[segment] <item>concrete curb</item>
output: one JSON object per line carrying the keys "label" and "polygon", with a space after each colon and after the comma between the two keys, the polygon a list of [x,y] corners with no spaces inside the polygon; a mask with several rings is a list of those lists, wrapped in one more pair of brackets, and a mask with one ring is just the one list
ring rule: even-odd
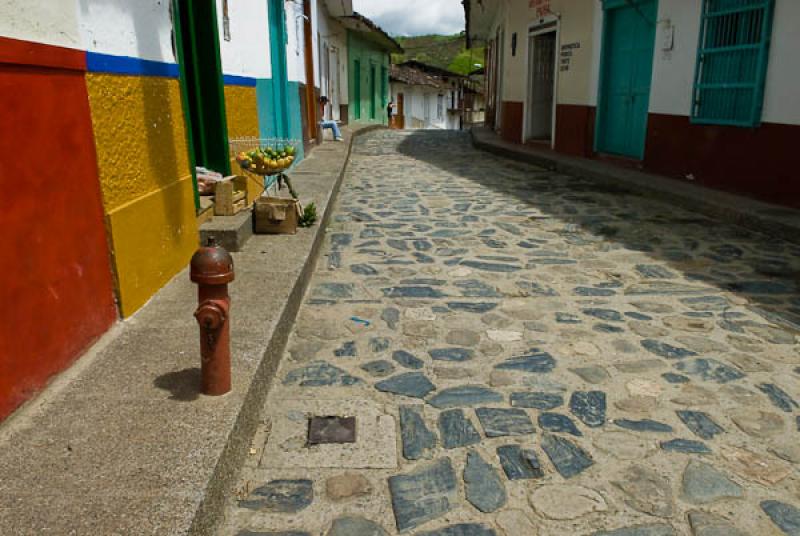
{"label": "concrete curb", "polygon": [[253,378],[224,450],[219,458],[205,491],[205,496],[198,509],[188,533],[193,536],[212,535],[223,517],[226,498],[235,485],[249,447],[257,429],[263,407],[270,389],[271,383],[287,344],[290,333],[317,262],[326,234],[326,229],[330,221],[349,162],[354,141],[359,136],[385,127],[375,125],[362,128],[354,133],[349,140],[343,166],[332,189],[309,254],[291,292],[270,339],[260,364]]}
{"label": "concrete curb", "polygon": [[471,128],[470,135],[474,147],[499,156],[539,166],[551,170],[581,178],[587,178],[608,185],[627,187],[631,191],[672,203],[683,208],[792,242],[800,244],[800,210],[777,206],[719,191],[684,183],[665,177],[617,167],[601,162],[542,151],[502,141],[492,132],[485,128]]}
{"label": "concrete curb", "polygon": [[261,424],[266,397],[324,243],[326,233],[347,168],[354,138],[372,129],[357,126],[347,130],[345,143],[320,147],[298,168],[306,199],[317,202],[320,223],[295,235],[259,235],[251,238],[241,252],[233,253],[237,279],[230,289],[233,302],[232,340],[233,384],[231,392],[222,397],[205,397],[198,392],[199,367],[197,326],[192,317],[198,295],[184,268],[135,314],[118,323],[112,332],[0,428],[0,504],[0,534],[128,534],[213,535],[230,499],[253,437]]}

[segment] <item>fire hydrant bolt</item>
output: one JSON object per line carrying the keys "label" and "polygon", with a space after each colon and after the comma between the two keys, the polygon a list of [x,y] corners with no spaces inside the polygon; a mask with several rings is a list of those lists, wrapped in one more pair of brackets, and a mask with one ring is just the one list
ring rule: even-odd
{"label": "fire hydrant bolt", "polygon": [[227,316],[226,312],[227,306],[224,302],[219,302],[208,300],[200,304],[194,315],[201,327],[207,330],[216,331],[222,326],[225,321]]}
{"label": "fire hydrant bolt", "polygon": [[227,286],[234,278],[233,260],[225,248],[217,247],[211,238],[208,245],[197,250],[192,258],[190,268],[190,279],[198,285],[198,298],[199,304],[195,314],[200,330],[202,392],[207,395],[223,395],[231,390],[230,341],[230,299]]}

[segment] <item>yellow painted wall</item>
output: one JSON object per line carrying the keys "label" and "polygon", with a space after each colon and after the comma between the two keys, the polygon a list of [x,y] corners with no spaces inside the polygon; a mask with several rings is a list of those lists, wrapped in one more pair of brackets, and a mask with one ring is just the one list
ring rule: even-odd
{"label": "yellow painted wall", "polygon": [[[224,89],[227,122],[229,139],[249,137],[258,138],[259,132],[256,87],[227,85]],[[263,192],[263,180],[253,175],[242,172],[234,158],[232,158],[232,169],[234,174],[242,174],[247,176],[247,201],[249,205]]]}
{"label": "yellow painted wall", "polygon": [[224,89],[227,124],[228,126],[228,135],[230,139],[245,137],[258,137],[259,133],[257,104],[255,87],[237,86],[227,85]]}
{"label": "yellow painted wall", "polygon": [[198,244],[198,232],[178,79],[170,78],[88,74],[87,81],[104,206],[112,244],[113,259],[122,315],[128,316],[137,310],[176,273],[185,267]]}

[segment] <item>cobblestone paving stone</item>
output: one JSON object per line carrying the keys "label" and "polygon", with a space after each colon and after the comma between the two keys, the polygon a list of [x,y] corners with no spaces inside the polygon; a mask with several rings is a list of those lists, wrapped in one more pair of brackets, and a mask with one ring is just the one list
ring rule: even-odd
{"label": "cobblestone paving stone", "polygon": [[[266,405],[266,424],[258,434],[220,534],[413,535],[621,535],[800,534],[800,337],[800,247],[621,190],[474,151],[461,133],[380,131],[357,139],[326,245]],[[356,443],[307,446],[307,421],[310,416],[356,416]]]}

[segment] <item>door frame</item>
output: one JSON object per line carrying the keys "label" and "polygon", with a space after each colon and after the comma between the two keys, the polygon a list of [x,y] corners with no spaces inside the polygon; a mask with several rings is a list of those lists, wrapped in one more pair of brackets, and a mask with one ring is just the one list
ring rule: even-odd
{"label": "door frame", "polygon": [[[199,163],[225,175],[231,175],[230,151],[228,133],[216,3],[193,4],[187,1],[183,6],[181,0],[172,0],[171,5],[175,51],[179,75],[179,82],[186,135],[188,157],[194,186],[194,200],[196,211],[200,210],[199,190],[197,186],[196,167]],[[188,50],[185,42],[189,41]],[[199,61],[201,57],[206,61]]]}
{"label": "door frame", "polygon": [[[601,39],[601,46],[596,113],[594,129],[594,137],[592,145],[595,154],[599,153],[599,146],[600,134],[603,118],[603,103],[606,96],[605,91],[608,61],[608,12],[627,7],[634,8],[642,0],[602,0],[603,17]],[[641,154],[634,157],[623,155],[612,155],[621,158],[632,158],[638,160],[644,160],[646,149],[647,124],[649,123],[649,105],[652,92],[652,67],[655,62],[655,41],[658,36],[658,16],[659,0],[652,0],[655,4],[656,17],[654,35],[654,50],[651,58],[650,91],[648,95],[648,105],[646,111],[644,141]]]}
{"label": "door frame", "polygon": [[313,32],[311,0],[303,0],[302,4],[303,14],[304,72],[305,70],[305,89],[306,111],[307,128],[308,142],[316,140],[317,136],[317,112],[319,105],[316,96],[316,89],[315,72],[313,56]]}
{"label": "door frame", "polygon": [[397,97],[398,100],[397,105],[397,112],[395,116],[395,124],[397,128],[401,129],[405,129],[405,96],[404,92],[398,92]]}
{"label": "door frame", "polygon": [[[551,126],[551,134],[550,147],[554,149],[555,145],[557,123],[556,120],[556,113],[558,98],[559,68],[559,57],[561,32],[559,16],[551,15],[547,16],[537,20],[537,22],[529,25],[526,43],[528,63],[530,69],[530,64],[532,51],[530,48],[530,39],[543,34],[555,32],[555,36],[553,90],[553,96]],[[528,115],[531,105],[530,101],[531,91],[531,72],[529,70],[527,78],[525,99],[523,105],[523,125],[522,140],[524,144],[527,141],[529,133],[529,126]]]}

